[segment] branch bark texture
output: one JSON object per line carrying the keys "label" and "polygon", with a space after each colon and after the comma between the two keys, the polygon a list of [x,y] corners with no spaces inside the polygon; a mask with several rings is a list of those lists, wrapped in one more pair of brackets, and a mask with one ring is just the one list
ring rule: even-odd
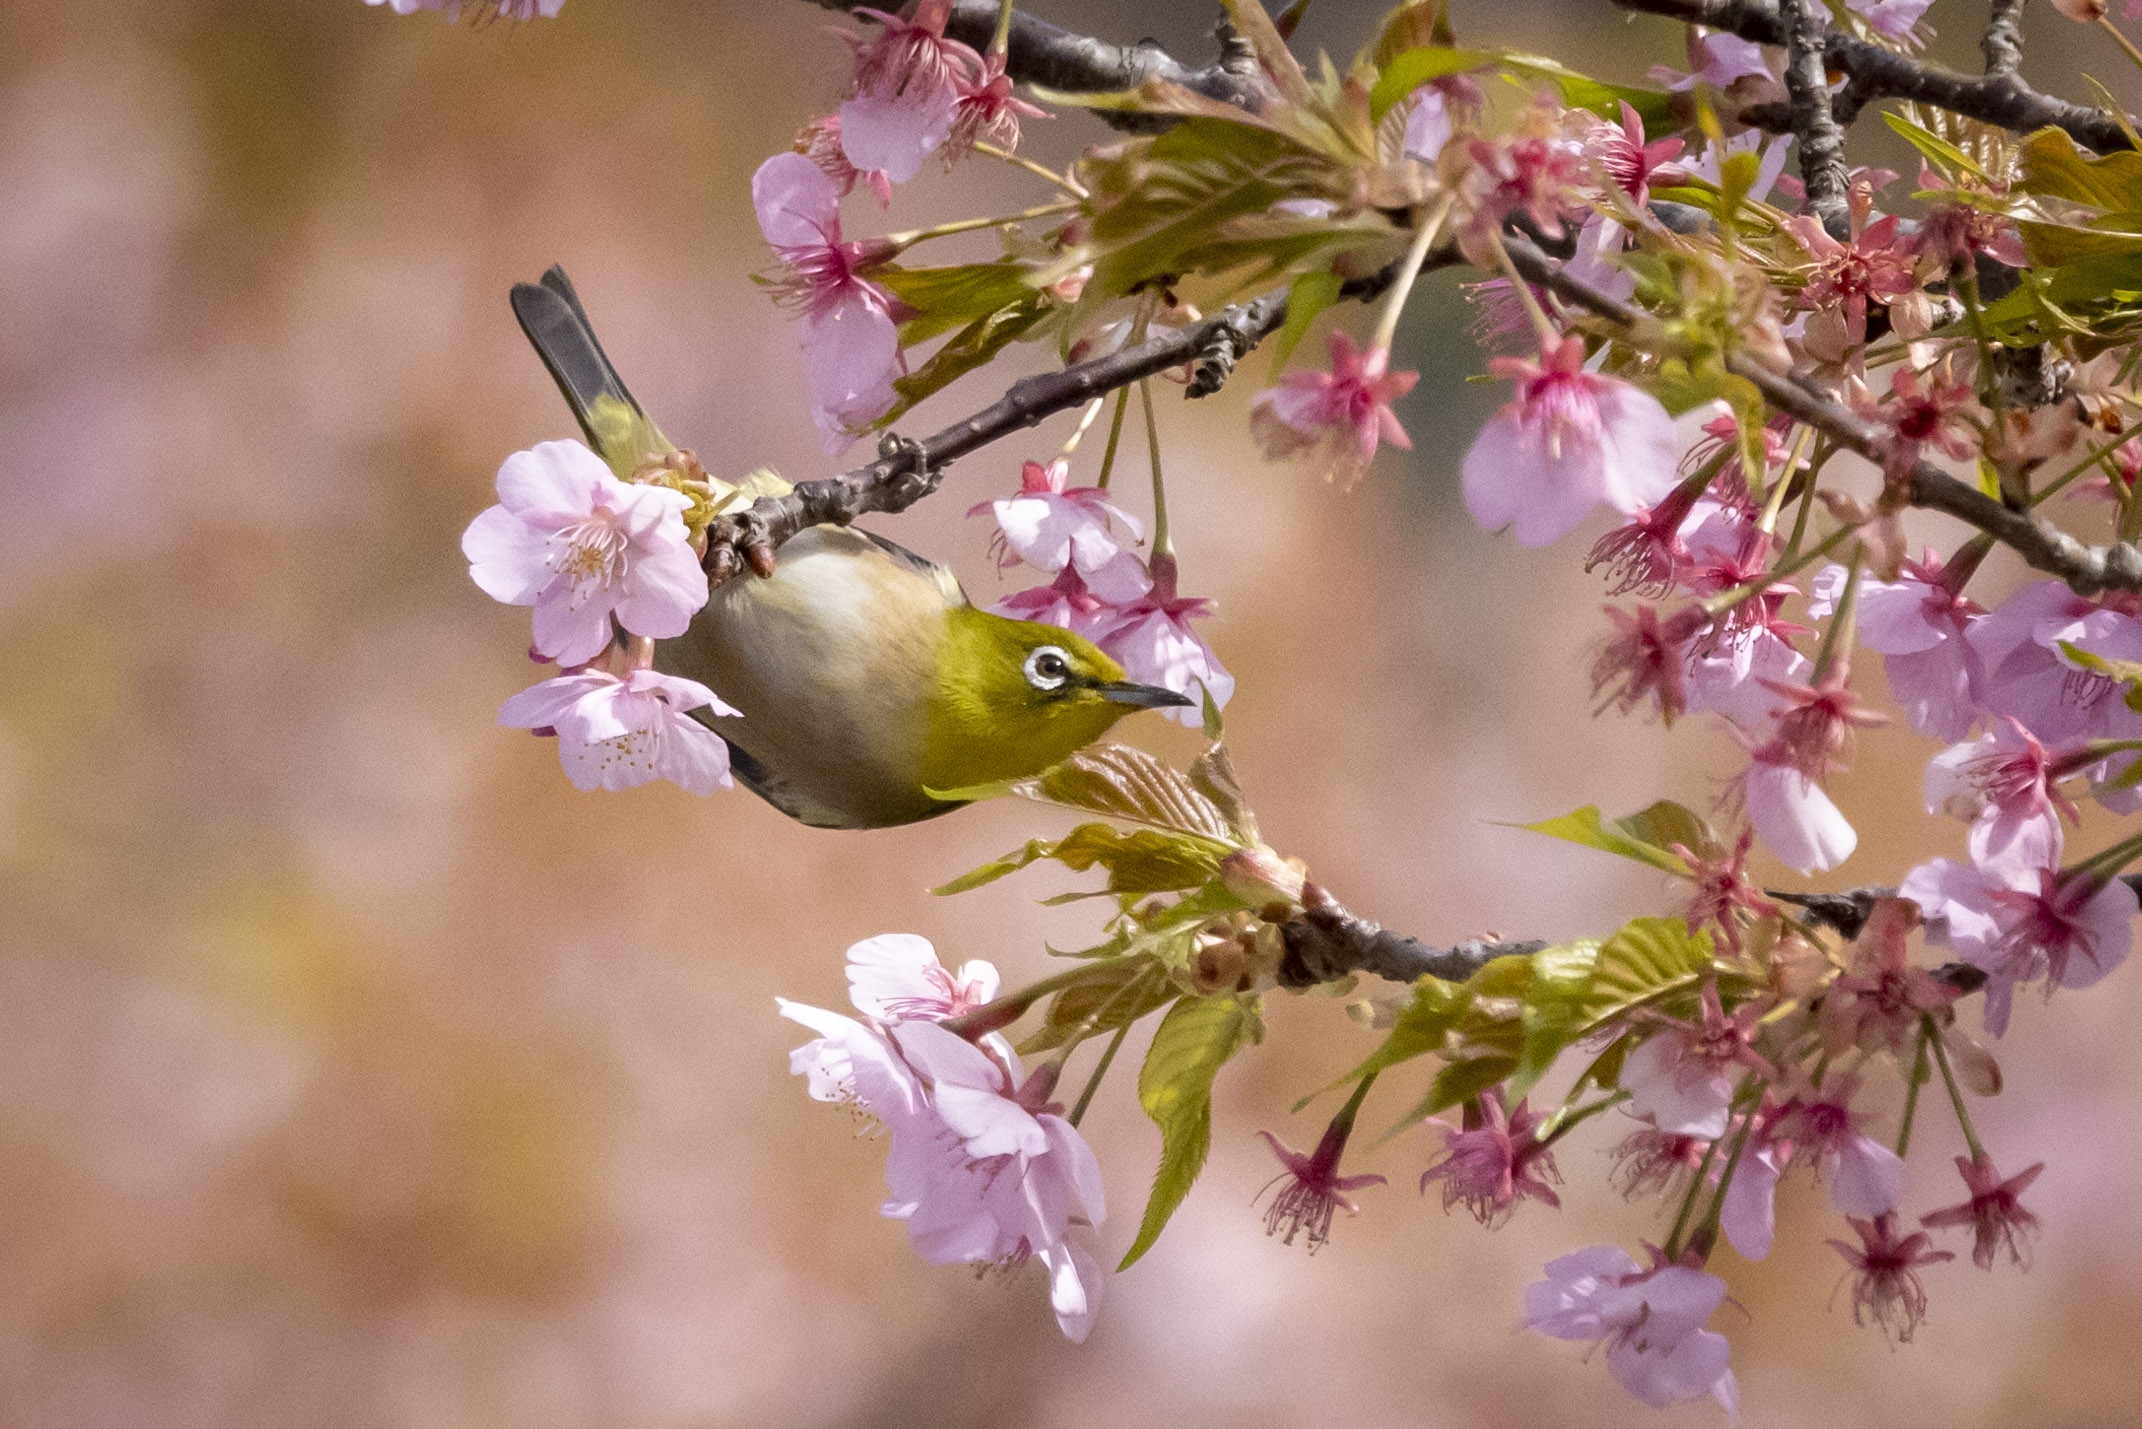
{"label": "branch bark texture", "polygon": [[1815,0],[1784,0],[1788,54],[1784,80],[1789,96],[1790,123],[1798,144],[1798,154],[1809,210],[1841,241],[1849,237],[1846,196],[1848,180],[1844,151],[1845,131],[1832,112],[1823,47],[1829,13]]}
{"label": "branch bark texture", "polygon": [[1507,942],[1472,940],[1447,948],[1434,948],[1355,916],[1321,887],[1311,882],[1303,887],[1303,911],[1279,926],[1287,948],[1277,975],[1282,986],[1303,989],[1365,971],[1394,982],[1410,983],[1425,975],[1452,982],[1464,981],[1495,957],[1532,954],[1548,946],[1544,941]]}
{"label": "branch bark texture", "polygon": [[[1890,97],[1915,101],[2025,133],[2050,125],[2066,130],[2078,143],[2104,154],[2132,147],[2114,116],[2046,95],[2021,80],[2012,68],[1997,68],[1982,76],[1966,76],[1853,37],[1832,27],[1822,45],[1826,67],[1845,74],[1857,104]],[[1777,0],[1613,0],[1624,9],[1654,14],[1728,32],[1757,43],[1787,45],[1788,24]],[[1788,129],[1788,117],[1748,111],[1742,119]],[[2005,38],[2013,26],[2000,30]]]}

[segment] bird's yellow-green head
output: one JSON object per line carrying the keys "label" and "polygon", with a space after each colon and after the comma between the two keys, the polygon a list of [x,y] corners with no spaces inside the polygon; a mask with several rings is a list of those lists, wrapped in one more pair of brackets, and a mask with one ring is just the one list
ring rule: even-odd
{"label": "bird's yellow-green head", "polygon": [[1062,628],[1001,617],[964,604],[949,608],[924,735],[922,782],[926,789],[948,791],[1032,776],[1104,735],[1122,716],[1141,708],[1188,705],[1193,702],[1170,690],[1128,681],[1121,666],[1084,638]]}

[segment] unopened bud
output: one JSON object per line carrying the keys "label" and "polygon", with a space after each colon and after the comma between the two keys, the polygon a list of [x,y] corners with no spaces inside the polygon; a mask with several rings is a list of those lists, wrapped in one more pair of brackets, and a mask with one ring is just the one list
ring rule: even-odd
{"label": "unopened bud", "polygon": [[1284,858],[1268,846],[1259,844],[1233,852],[1221,865],[1218,875],[1228,891],[1253,908],[1269,910],[1270,905],[1278,904],[1289,910],[1301,903],[1306,871],[1305,865],[1298,859]]}
{"label": "unopened bud", "polygon": [[1957,1027],[1952,1025],[1942,1031],[1942,1038],[1958,1080],[1968,1090],[1979,1097],[1991,1097],[1999,1094],[2003,1085],[2003,1077],[1997,1061],[1990,1052]]}

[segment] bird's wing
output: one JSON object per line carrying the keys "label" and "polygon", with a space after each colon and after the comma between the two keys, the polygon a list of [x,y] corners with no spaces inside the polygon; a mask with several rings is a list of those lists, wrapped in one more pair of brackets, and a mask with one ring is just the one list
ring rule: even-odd
{"label": "bird's wing", "polygon": [[897,563],[935,582],[949,607],[970,605],[971,601],[955,576],[947,568],[888,539],[858,527],[850,527],[856,534],[863,537]]}
{"label": "bird's wing", "polygon": [[619,476],[627,479],[651,456],[661,456],[675,449],[630,394],[596,338],[572,286],[561,267],[552,266],[538,284],[515,284],[511,294],[512,307],[522,328],[556,382],[590,442]]}

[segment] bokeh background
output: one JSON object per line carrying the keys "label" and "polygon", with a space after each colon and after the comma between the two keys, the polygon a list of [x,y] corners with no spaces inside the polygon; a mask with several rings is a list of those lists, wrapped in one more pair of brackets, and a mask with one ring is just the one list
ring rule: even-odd
{"label": "bokeh background", "polygon": [[[578,796],[544,744],[494,726],[498,701],[527,681],[525,618],[473,589],[456,546],[504,454],[571,428],[505,305],[508,285],[565,262],[640,397],[714,468],[821,473],[790,325],[746,279],[766,259],[747,200],[751,169],[834,98],[844,50],[806,4],[575,0],[551,23],[460,27],[341,0],[0,0],[0,1333],[0,1423],[27,1426],[447,1426],[1515,1425],[1715,1423],[1713,1406],[1645,1411],[1574,1346],[1519,1332],[1519,1290],[1553,1254],[1662,1229],[1604,1186],[1611,1126],[1562,1153],[1565,1204],[1490,1234],[1414,1194],[1429,1138],[1409,1131],[1361,1161],[1392,1178],[1314,1261],[1263,1236],[1251,1200],[1274,1168],[1254,1129],[1311,1142],[1325,1111],[1286,1108],[1358,1057],[1370,1037],[1330,998],[1273,997],[1270,1039],[1223,1074],[1211,1166],[1155,1252],[1119,1281],[1087,1346],[1060,1341],[1037,1279],[924,1267],[877,1212],[881,1150],[790,1079],[774,994],[838,1005],[847,943],[898,928],[1026,979],[1093,931],[1089,913],[1034,903],[1075,883],[1039,871],[951,901],[925,889],[1064,820],[1029,808],[983,806],[916,829],[845,835],[797,827],[746,794]],[[1212,639],[1241,679],[1228,736],[1269,835],[1365,913],[1430,938],[1579,934],[1672,905],[1655,878],[1506,826],[1579,806],[1715,799],[1733,750],[1717,731],[1591,717],[1584,669],[1601,625],[1579,538],[1534,554],[1474,530],[1453,496],[1458,455],[1494,402],[1451,275],[1429,279],[1401,343],[1423,380],[1401,411],[1417,442],[1345,495],[1257,459],[1243,428],[1264,355],[1218,400],[1163,409],[1188,584],[1222,603]],[[1979,1113],[2003,1167],[2049,1163],[2029,1202],[2047,1224],[2032,1271],[1933,1268],[1931,1321],[1902,1351],[1850,1323],[1821,1197],[1795,1182],[1770,1262],[1719,1261],[1738,1298],[1722,1312],[1753,1425],[2125,1425],[2140,1421],[2142,983],[2130,967],[2091,993],[2024,1005],[2002,1051],[2010,1090]],[[1465,38],[1531,45],[1621,79],[1678,56],[1674,28],[1587,0],[1452,3]],[[1830,884],[1889,880],[1963,834],[1917,810],[1923,740],[1895,729],[1868,735],[1840,795],[1864,850]],[[965,510],[1063,438],[1067,418],[956,468],[943,495],[881,529],[954,564],[984,599],[1001,588]],[[1088,1118],[1115,1209],[1105,1240],[1127,1245],[1158,1143],[1132,1097],[1129,1057]],[[853,202],[852,232],[1025,206],[1031,181],[978,163],[903,190],[890,217]],[[1052,0],[1040,13],[1102,34],[1206,53],[1209,8]],[[2032,5],[2030,71],[2075,93],[2085,68],[2136,98],[2134,76],[2107,43]],[[1915,1159],[1914,1211],[1954,1201],[1956,1134],[1931,1104]],[[1376,14],[1358,0],[1319,0],[1304,38],[1348,55]],[[1106,132],[1075,114],[1028,126],[1033,152],[1060,161]],[[1943,0],[1941,52],[1970,64],[1978,4]],[[926,431],[991,395],[971,382],[917,414]],[[1193,742],[1151,719],[1133,737],[1180,757]],[[1380,1127],[1417,1091],[1397,1085],[1366,1113]]]}

